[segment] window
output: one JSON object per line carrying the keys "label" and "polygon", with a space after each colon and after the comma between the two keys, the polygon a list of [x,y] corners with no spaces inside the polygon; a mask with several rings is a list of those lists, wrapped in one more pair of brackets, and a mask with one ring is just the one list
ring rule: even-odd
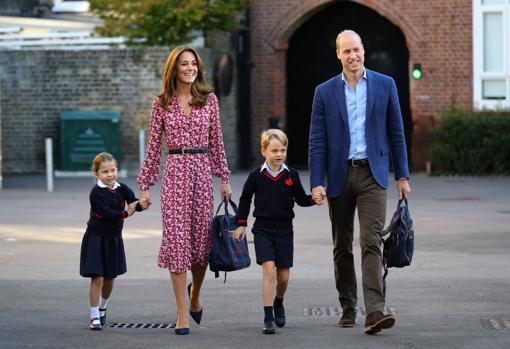
{"label": "window", "polygon": [[510,109],[510,0],[473,0],[473,91],[474,107],[480,109]]}
{"label": "window", "polygon": [[88,1],[76,0],[54,0],[54,4],[52,10],[54,12],[85,12],[89,11],[90,6]]}

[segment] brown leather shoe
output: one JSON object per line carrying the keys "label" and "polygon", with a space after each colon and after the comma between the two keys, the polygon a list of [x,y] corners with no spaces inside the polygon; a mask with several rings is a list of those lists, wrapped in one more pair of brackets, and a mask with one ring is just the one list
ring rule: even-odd
{"label": "brown leather shoe", "polygon": [[364,334],[374,334],[379,332],[383,329],[387,329],[392,327],[395,324],[396,320],[394,316],[388,314],[386,315],[379,311],[376,311],[369,314],[366,318],[364,329]]}
{"label": "brown leather shoe", "polygon": [[343,311],[342,316],[338,323],[339,327],[351,327],[355,326],[356,320],[356,309],[352,308],[348,308]]}

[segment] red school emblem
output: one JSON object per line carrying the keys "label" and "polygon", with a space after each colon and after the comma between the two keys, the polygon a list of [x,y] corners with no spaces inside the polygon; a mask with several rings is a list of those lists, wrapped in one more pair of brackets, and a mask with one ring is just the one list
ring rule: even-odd
{"label": "red school emblem", "polygon": [[292,178],[288,177],[290,178],[285,179],[284,184],[285,182],[285,185],[289,186],[289,187],[293,185],[293,183]]}

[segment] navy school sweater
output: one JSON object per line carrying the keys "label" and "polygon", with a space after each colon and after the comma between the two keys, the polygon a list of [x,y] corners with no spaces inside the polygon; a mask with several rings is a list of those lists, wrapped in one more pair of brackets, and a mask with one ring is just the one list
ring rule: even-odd
{"label": "navy school sweater", "polygon": [[306,194],[300,181],[299,175],[297,171],[289,167],[289,170],[284,170],[275,178],[265,170],[261,172],[259,167],[250,172],[244,186],[239,202],[237,221],[238,226],[247,226],[247,220],[253,195],[255,195],[253,215],[256,219],[254,223],[254,227],[273,228],[292,228],[292,221],[294,217],[293,207],[295,202],[300,206],[306,207],[314,205],[311,195]]}
{"label": "navy school sweater", "polygon": [[[126,185],[120,182],[120,186],[113,190],[109,188],[101,188],[96,184],[92,189],[89,196],[91,208],[90,211],[90,217],[87,225],[87,233],[109,237],[119,236],[122,231],[124,218],[128,217],[128,212],[125,210],[126,202],[129,204],[138,200],[131,189]],[[138,202],[136,211],[143,211],[141,206]]]}

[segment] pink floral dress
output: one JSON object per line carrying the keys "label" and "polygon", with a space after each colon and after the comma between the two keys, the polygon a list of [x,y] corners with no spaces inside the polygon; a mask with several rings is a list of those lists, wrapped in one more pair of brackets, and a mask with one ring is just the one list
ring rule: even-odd
{"label": "pink floral dress", "polygon": [[208,148],[210,153],[188,154],[164,154],[167,158],[161,188],[161,207],[163,231],[158,260],[158,267],[166,268],[175,273],[185,272],[196,264],[203,266],[207,265],[211,244],[209,232],[209,226],[213,213],[213,194],[212,175],[220,177],[222,183],[229,183],[230,173],[227,165],[221,129],[218,100],[214,94],[210,92],[206,105],[200,108],[193,107],[190,116],[185,116],[183,111],[176,98],[171,101],[167,111],[162,108],[157,99],[153,102],[148,138],[148,142],[144,162],[137,179],[141,191],[145,191],[157,181],[160,166],[161,148],[163,136],[169,149],[178,148]]}

